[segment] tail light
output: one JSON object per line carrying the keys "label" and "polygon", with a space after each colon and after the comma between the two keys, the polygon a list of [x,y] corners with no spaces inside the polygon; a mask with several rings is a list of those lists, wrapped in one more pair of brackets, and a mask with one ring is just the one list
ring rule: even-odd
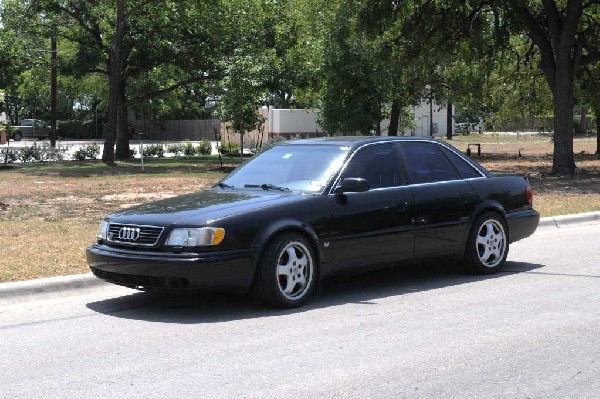
{"label": "tail light", "polygon": [[531,188],[532,187],[528,185],[526,188],[526,192],[527,202],[529,205],[532,205],[533,201],[533,192]]}

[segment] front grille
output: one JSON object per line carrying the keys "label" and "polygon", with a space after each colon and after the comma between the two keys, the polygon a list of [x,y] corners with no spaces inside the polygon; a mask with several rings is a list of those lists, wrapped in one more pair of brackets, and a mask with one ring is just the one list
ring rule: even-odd
{"label": "front grille", "polygon": [[156,245],[164,229],[163,227],[156,226],[134,225],[117,224],[111,223],[108,230],[108,239],[110,242],[128,245],[147,246],[152,246]]}
{"label": "front grille", "polygon": [[95,276],[111,283],[132,288],[153,289],[180,289],[184,290],[189,288],[189,282],[186,278],[165,277],[143,276],[139,276],[110,272],[92,268],[92,271]]}

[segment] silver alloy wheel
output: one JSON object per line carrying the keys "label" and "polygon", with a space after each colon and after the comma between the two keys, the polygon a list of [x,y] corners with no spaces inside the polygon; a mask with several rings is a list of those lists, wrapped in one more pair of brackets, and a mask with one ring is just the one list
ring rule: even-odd
{"label": "silver alloy wheel", "polygon": [[276,276],[280,293],[287,299],[296,301],[305,296],[312,284],[314,265],[309,249],[303,243],[296,241],[287,244],[280,253],[277,259]]}
{"label": "silver alloy wheel", "polygon": [[499,221],[493,219],[489,219],[480,225],[476,240],[476,248],[479,259],[482,265],[491,268],[495,267],[503,260],[507,245],[506,236],[503,226]]}

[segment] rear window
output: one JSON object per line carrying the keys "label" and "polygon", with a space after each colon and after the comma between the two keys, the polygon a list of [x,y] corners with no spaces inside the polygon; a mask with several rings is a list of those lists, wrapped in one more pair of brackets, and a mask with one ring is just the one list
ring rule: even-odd
{"label": "rear window", "polygon": [[473,166],[459,156],[453,152],[444,147],[443,146],[443,151],[448,157],[452,163],[458,170],[460,174],[463,179],[482,177],[481,173],[476,170]]}
{"label": "rear window", "polygon": [[443,181],[456,180],[460,178],[455,168],[442,151],[441,147],[437,144],[425,142],[406,142],[401,144],[403,154],[407,170],[411,184],[429,183]]}

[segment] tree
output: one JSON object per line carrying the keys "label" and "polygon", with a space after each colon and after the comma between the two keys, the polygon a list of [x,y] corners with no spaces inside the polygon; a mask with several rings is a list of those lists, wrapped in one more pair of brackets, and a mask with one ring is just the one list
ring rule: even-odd
{"label": "tree", "polygon": [[357,13],[359,2],[355,1],[344,1],[339,4],[325,37],[326,44],[323,57],[322,75],[324,82],[321,95],[321,101],[320,124],[331,134],[358,134],[369,135],[382,118],[382,109],[385,98],[385,83],[387,76],[387,71],[377,57],[374,45],[358,27]]}
{"label": "tree", "polygon": [[[198,1],[146,0],[124,1],[101,0],[94,2],[84,2],[72,0],[30,0],[34,13],[52,15],[63,22],[58,34],[76,44],[77,62],[73,63],[71,72],[81,74],[100,73],[108,78],[107,126],[103,158],[104,163],[113,164],[115,159],[129,158],[129,139],[127,125],[128,107],[171,92],[181,87],[214,78],[218,57],[222,51],[222,36],[219,21],[223,18],[220,0]],[[136,92],[130,89],[154,73],[157,69],[165,66],[172,72],[171,78],[152,92]],[[116,154],[113,148],[116,142]]]}
{"label": "tree", "polygon": [[578,91],[584,104],[588,105],[594,111],[596,122],[596,133],[597,143],[596,154],[600,159],[600,81],[600,65],[594,65],[596,66],[586,68],[583,73],[578,82]]}
{"label": "tree", "polygon": [[563,2],[544,0],[541,5],[516,0],[512,0],[506,3],[509,15],[513,16],[540,52],[540,67],[553,96],[554,110],[554,135],[553,174],[574,174],[575,166],[573,151],[573,130],[574,86],[577,75],[581,73],[585,67],[600,61],[600,47],[594,42],[600,33],[600,27],[597,18],[600,13],[600,4],[594,1],[570,0]]}
{"label": "tree", "polygon": [[223,122],[228,122],[233,131],[241,135],[240,156],[243,156],[243,138],[245,133],[259,128],[265,120],[257,111],[265,97],[265,88],[262,70],[264,64],[250,56],[238,51],[224,62],[225,76],[222,82],[223,91],[219,100],[217,113]]}

